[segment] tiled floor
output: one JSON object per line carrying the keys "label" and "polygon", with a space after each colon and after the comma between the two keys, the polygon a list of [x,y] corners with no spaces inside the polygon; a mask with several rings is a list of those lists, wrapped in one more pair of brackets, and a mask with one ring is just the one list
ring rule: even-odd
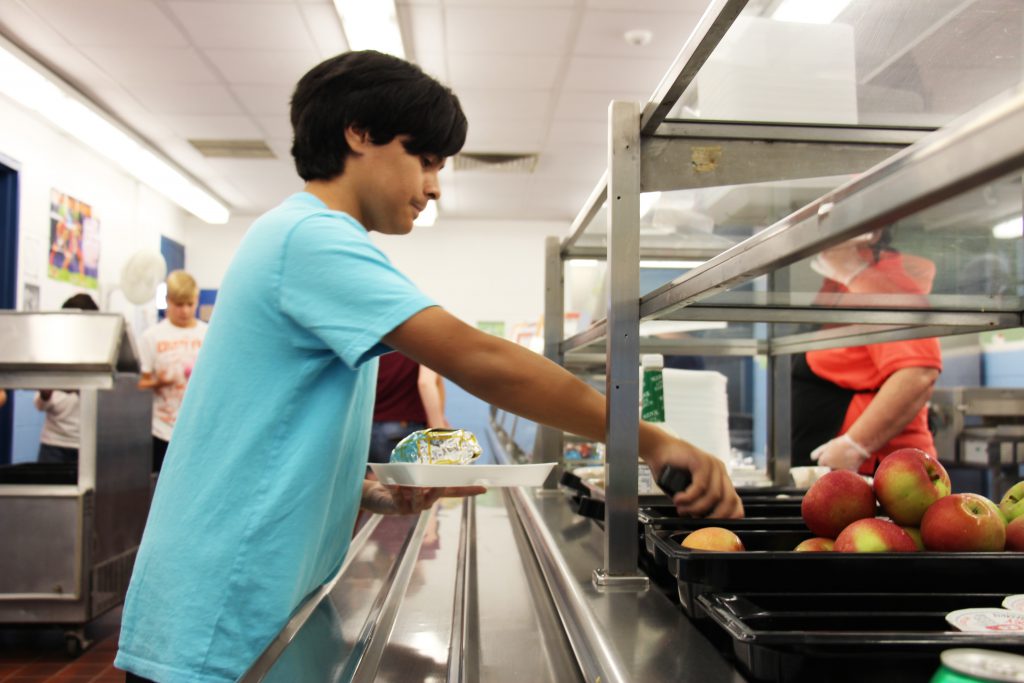
{"label": "tiled floor", "polygon": [[120,618],[120,608],[101,617],[87,627],[86,633],[95,642],[86,652],[76,658],[69,657],[65,652],[65,643],[63,631],[59,629],[41,628],[16,628],[0,627],[0,683],[123,683],[125,674],[113,668]]}

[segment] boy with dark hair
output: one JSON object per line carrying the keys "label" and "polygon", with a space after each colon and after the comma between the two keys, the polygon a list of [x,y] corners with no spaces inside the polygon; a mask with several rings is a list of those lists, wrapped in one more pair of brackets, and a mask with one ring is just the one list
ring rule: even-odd
{"label": "boy with dark hair", "polygon": [[[369,240],[368,231],[406,235],[429,200],[439,198],[438,172],[465,141],[466,121],[455,95],[411,64],[374,52],[351,52],[325,61],[301,79],[292,99],[293,154],[306,188],[257,220],[249,230],[223,280],[216,312],[197,361],[155,496],[126,601],[116,666],[160,683],[218,683],[237,680],[281,628],[295,607],[338,569],[346,553],[358,507],[389,515],[427,510],[441,495],[473,495],[483,488],[411,489],[364,480],[378,355],[392,348],[431,368],[489,402],[521,415],[596,440],[605,436],[605,402],[599,393],[545,358],[460,322],[419,291]],[[719,460],[647,424],[641,426],[640,450],[656,472],[669,463],[692,470],[694,484],[674,499],[680,513],[742,515],[742,507]]]}

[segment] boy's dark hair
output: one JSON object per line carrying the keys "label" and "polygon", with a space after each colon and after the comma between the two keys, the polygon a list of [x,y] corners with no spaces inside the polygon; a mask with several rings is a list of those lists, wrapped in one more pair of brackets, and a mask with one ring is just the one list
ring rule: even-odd
{"label": "boy's dark hair", "polygon": [[387,144],[400,135],[411,136],[404,147],[411,154],[428,154],[443,158],[457,153],[465,142],[467,122],[457,98],[450,90],[409,62],[375,51],[358,51],[344,53],[320,63],[301,78],[291,99],[291,119],[294,135],[292,150],[298,173],[305,180],[330,180],[344,172],[345,161],[351,150],[345,139],[345,131],[350,127],[365,130],[373,144]]}
{"label": "boy's dark hair", "polygon": [[86,311],[98,311],[99,309],[94,300],[87,294],[83,293],[79,293],[67,299],[61,306],[62,309],[78,309]]}

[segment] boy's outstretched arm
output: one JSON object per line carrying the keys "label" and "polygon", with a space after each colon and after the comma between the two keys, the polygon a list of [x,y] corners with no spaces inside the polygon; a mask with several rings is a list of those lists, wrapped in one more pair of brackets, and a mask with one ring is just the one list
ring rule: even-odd
{"label": "boy's outstretched arm", "polygon": [[[605,440],[605,397],[555,363],[522,347],[469,326],[438,306],[421,310],[383,338],[383,342],[453,381],[483,400],[532,420],[597,441]],[[640,453],[657,476],[663,466],[670,464],[691,470],[692,485],[673,498],[679,514],[721,517],[738,517],[743,515],[742,505],[728,477],[724,464],[713,456],[646,423],[640,423]]]}

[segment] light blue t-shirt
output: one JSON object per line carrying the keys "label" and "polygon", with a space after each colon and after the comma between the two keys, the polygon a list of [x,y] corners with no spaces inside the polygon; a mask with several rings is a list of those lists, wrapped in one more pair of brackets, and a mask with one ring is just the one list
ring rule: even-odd
{"label": "light blue t-shirt", "polygon": [[224,278],[207,336],[193,371],[158,484],[126,599],[116,666],[161,683],[221,683],[238,679],[278,632],[301,601],[339,568],[352,535],[366,466],[378,355],[388,350],[379,340],[420,310],[435,304],[392,266],[361,225],[346,214],[330,210],[315,196],[300,192],[260,218],[251,226]]}

